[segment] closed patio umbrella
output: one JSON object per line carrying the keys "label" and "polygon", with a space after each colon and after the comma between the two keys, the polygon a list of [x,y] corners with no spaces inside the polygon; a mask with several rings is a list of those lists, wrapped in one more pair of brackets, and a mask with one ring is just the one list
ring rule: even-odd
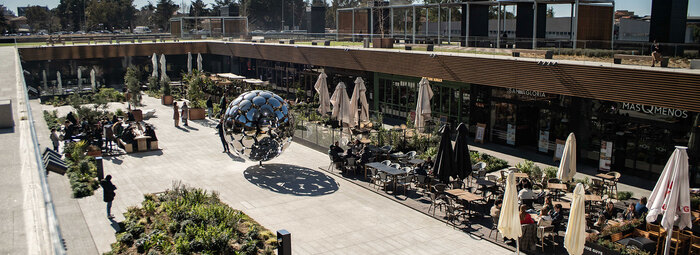
{"label": "closed patio umbrella", "polygon": [[569,218],[567,225],[564,241],[564,246],[568,253],[572,255],[581,255],[584,249],[586,234],[585,196],[585,191],[584,186],[579,182],[574,189]]}
{"label": "closed patio umbrella", "polygon": [[153,68],[152,75],[153,77],[157,77],[158,75],[158,58],[156,53],[153,53],[153,55],[151,59]]}
{"label": "closed patio umbrella", "polygon": [[347,94],[345,85],[343,82],[339,82],[335,89],[333,94],[330,99],[330,102],[333,106],[332,114],[331,117],[337,119],[342,127],[342,123],[350,124],[352,118],[352,114],[350,105],[350,101]]}
{"label": "closed patio umbrella", "polygon": [[350,101],[351,110],[353,118],[350,125],[352,127],[356,125],[360,122],[369,121],[369,106],[365,95],[366,91],[365,83],[361,77],[356,77],[355,84],[353,92],[352,97]]}
{"label": "closed patio umbrella", "polygon": [[166,59],[164,54],[162,54],[160,60],[161,79],[161,80],[165,80],[167,79],[166,68]]}
{"label": "closed patio umbrella", "polygon": [[197,58],[197,68],[199,72],[202,72],[203,71],[202,62],[202,57],[201,53],[198,53]]}
{"label": "closed patio umbrella", "polygon": [[414,125],[419,131],[423,131],[425,124],[425,120],[430,118],[431,110],[430,101],[433,96],[433,92],[426,77],[423,77],[419,83],[419,89],[416,106],[415,121]]}
{"label": "closed patio umbrella", "polygon": [[565,182],[571,181],[576,173],[576,140],[573,131],[568,137],[565,143],[565,145],[557,174],[557,178]]}
{"label": "closed patio umbrella", "polygon": [[81,69],[79,66],[77,69],[78,85],[78,91],[81,91],[82,89],[82,74]]}
{"label": "closed patio umbrella", "polygon": [[63,95],[62,82],[60,71],[57,71],[57,79],[58,87],[58,91],[61,95],[62,93]]}
{"label": "closed patio umbrella", "polygon": [[319,76],[314,86],[314,87],[317,92],[319,96],[319,106],[318,111],[321,115],[325,115],[331,111],[330,105],[330,101],[327,83],[326,79],[328,77],[323,71]]}
{"label": "closed patio umbrella", "polygon": [[91,79],[91,86],[94,92],[96,89],[96,73],[94,69],[92,69],[90,73]]}
{"label": "closed patio umbrella", "polygon": [[669,250],[671,242],[672,235],[670,233],[677,218],[677,225],[679,230],[692,226],[691,219],[689,178],[688,174],[689,170],[687,147],[677,146],[666,165],[651,194],[646,205],[649,211],[646,217],[647,222],[652,222],[656,221],[658,215],[663,214],[660,225],[668,232],[665,247],[665,254],[669,254]]}
{"label": "closed patio umbrella", "polygon": [[517,190],[515,176],[511,171],[507,177],[506,182],[506,186],[502,205],[499,217],[497,228],[504,238],[515,239],[518,253],[519,255],[519,239],[522,235],[522,229],[519,214]]}
{"label": "closed patio umbrella", "polygon": [[191,74],[192,72],[192,56],[191,52],[188,52],[187,65],[188,74]]}
{"label": "closed patio umbrella", "polygon": [[447,184],[450,180],[450,176],[454,170],[453,169],[454,160],[453,155],[453,150],[451,140],[451,134],[452,130],[449,124],[445,124],[440,131],[441,135],[441,139],[436,157],[433,167],[433,172],[441,182]]}
{"label": "closed patio umbrella", "polygon": [[43,70],[42,73],[43,83],[43,87],[44,91],[48,90],[47,81],[47,77],[46,70]]}
{"label": "closed patio umbrella", "polygon": [[455,131],[457,132],[456,141],[454,147],[454,158],[455,162],[454,169],[454,174],[450,175],[453,177],[457,177],[460,179],[464,179],[468,177],[472,171],[472,164],[469,151],[468,144],[468,129],[466,124],[460,123]]}

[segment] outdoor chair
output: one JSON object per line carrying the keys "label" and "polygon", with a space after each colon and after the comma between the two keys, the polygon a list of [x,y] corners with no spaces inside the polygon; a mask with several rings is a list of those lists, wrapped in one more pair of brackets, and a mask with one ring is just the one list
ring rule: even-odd
{"label": "outdoor chair", "polygon": [[464,182],[461,180],[455,180],[451,182],[450,181],[450,185],[451,189],[463,189],[464,185]]}
{"label": "outdoor chair", "polygon": [[616,194],[618,190],[617,188],[617,184],[621,175],[620,173],[615,171],[612,171],[607,174],[615,177],[611,180],[605,180],[604,182],[604,186],[606,190],[607,190],[609,194]]}
{"label": "outdoor chair", "polygon": [[346,164],[345,166],[346,172],[352,171],[354,175],[355,173],[356,175],[357,165],[357,159],[353,157],[350,157],[346,159]]}
{"label": "outdoor chair", "polygon": [[385,160],[380,163],[388,166],[390,166],[392,164],[391,160]]}
{"label": "outdoor chair", "polygon": [[331,171],[333,167],[336,169],[341,170],[342,158],[337,155],[333,155],[332,151],[329,150],[328,153],[331,162],[330,165],[328,166],[328,170]]}
{"label": "outdoor chair", "polygon": [[495,185],[487,189],[488,190],[490,194],[489,195],[490,197],[495,196],[501,193],[501,189],[502,187],[498,185],[498,181],[498,177],[494,175],[487,175],[486,178],[489,181],[496,183],[497,185]]}
{"label": "outdoor chair", "polygon": [[499,218],[497,217],[492,217],[492,226],[489,235],[489,239],[494,230],[496,230],[496,236],[495,240],[498,241],[498,235],[499,231],[497,230]]}
{"label": "outdoor chair", "polygon": [[[397,177],[396,183],[396,187],[402,187],[403,191],[403,194],[406,195],[406,191],[407,187],[409,190],[411,187],[411,177],[407,176],[399,176],[401,177]],[[396,192],[395,190],[394,192]]]}
{"label": "outdoor chair", "polygon": [[401,164],[397,163],[392,163],[390,166],[390,167],[398,169],[401,169]]}
{"label": "outdoor chair", "polygon": [[387,153],[390,153],[393,147],[391,145],[387,145],[380,148]]}
{"label": "outdoor chair", "polygon": [[377,174],[379,175],[379,179],[377,181],[378,185],[379,185],[384,189],[386,190],[386,186],[391,183],[392,180],[391,180],[385,172],[381,172],[381,171]]}
{"label": "outdoor chair", "polygon": [[370,168],[369,177],[370,177],[371,185],[377,185],[377,184],[380,179],[380,177],[377,172],[377,169],[373,168]]}
{"label": "outdoor chair", "polygon": [[666,233],[660,226],[660,225],[653,224],[651,223],[647,223],[647,231],[649,234],[649,239],[657,242],[657,248],[655,254],[658,254],[659,249],[663,246],[661,243]]}
{"label": "outdoor chair", "polygon": [[416,188],[418,188],[419,187],[423,189],[423,194],[425,194],[429,184],[429,180],[428,176],[424,175],[416,175],[414,179],[415,181]]}
{"label": "outdoor chair", "polygon": [[552,238],[552,242],[554,242],[554,236],[556,235],[554,231],[554,226],[551,225],[551,222],[543,220],[542,220],[536,225],[538,225],[537,232],[537,236],[540,240],[542,249],[542,252],[544,252],[544,247],[545,247],[544,243],[544,239],[548,236]]}
{"label": "outdoor chair", "polygon": [[694,236],[696,235],[691,235],[691,239],[690,243],[689,252],[688,254],[700,254],[700,237]]}
{"label": "outdoor chair", "polygon": [[454,199],[448,197],[447,199],[446,208],[445,213],[446,211],[446,217],[447,219],[446,224],[452,224],[453,228],[457,225],[455,221],[459,222],[459,218],[464,216],[467,213],[464,211],[464,207],[460,204]]}
{"label": "outdoor chair", "polygon": [[669,253],[669,255],[672,251],[674,255],[678,255],[678,251],[680,250],[684,250],[690,241],[690,236],[678,230],[674,230],[672,233],[671,242]]}
{"label": "outdoor chair", "polygon": [[556,178],[552,178],[550,179],[549,180],[548,178],[547,183],[560,184],[562,183],[562,181]]}
{"label": "outdoor chair", "polygon": [[594,194],[599,195],[603,195],[605,188],[605,186],[603,180],[595,178],[593,180],[592,178],[592,183],[590,186],[591,192]]}
{"label": "outdoor chair", "polygon": [[435,192],[438,196],[445,196],[445,190],[447,189],[447,185],[445,184],[440,183],[433,185],[433,188]]}
{"label": "outdoor chair", "polygon": [[435,216],[435,211],[438,207],[439,208],[442,210],[442,208],[446,206],[446,203],[442,196],[439,195],[435,192],[430,192],[429,194],[431,202],[431,204],[428,210],[428,214],[432,208],[433,212],[433,216]]}
{"label": "outdoor chair", "polygon": [[408,151],[410,152],[406,153],[406,159],[409,160],[414,159],[417,153],[416,151]]}

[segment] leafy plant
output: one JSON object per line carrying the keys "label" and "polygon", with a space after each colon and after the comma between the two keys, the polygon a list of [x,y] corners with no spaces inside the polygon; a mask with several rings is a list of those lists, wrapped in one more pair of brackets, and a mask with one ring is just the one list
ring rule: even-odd
{"label": "leafy plant", "polygon": [[138,68],[132,65],[130,65],[127,69],[126,73],[124,77],[124,82],[128,91],[130,95],[129,101],[132,106],[136,106],[140,105],[141,100],[140,85],[139,78],[140,74]]}
{"label": "leafy plant", "polygon": [[554,167],[548,166],[550,167],[547,167],[543,170],[544,174],[548,179],[555,178],[556,178],[558,169]]}
{"label": "leafy plant", "polygon": [[160,84],[161,90],[163,95],[171,95],[172,93],[170,83],[170,79],[166,77],[165,79],[161,81],[161,86]]}
{"label": "leafy plant", "polygon": [[183,77],[183,80],[187,86],[187,98],[190,102],[190,108],[205,108],[205,95],[202,89],[207,86],[208,83],[214,83],[207,77],[202,75],[199,71],[193,70],[192,74],[187,75]]}
{"label": "leafy plant", "polygon": [[633,195],[633,193],[628,191],[619,191],[618,193],[617,191],[616,198],[619,200],[626,200],[630,199]]}

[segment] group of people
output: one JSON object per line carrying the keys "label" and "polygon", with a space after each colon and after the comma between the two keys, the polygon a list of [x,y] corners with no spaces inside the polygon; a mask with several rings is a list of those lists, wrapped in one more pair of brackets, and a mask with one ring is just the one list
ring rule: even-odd
{"label": "group of people", "polygon": [[613,202],[609,201],[602,210],[598,214],[598,218],[593,225],[594,229],[600,230],[607,225],[609,220],[619,219],[624,220],[630,220],[643,217],[648,211],[648,208],[646,207],[647,199],[646,197],[642,197],[637,203],[629,203],[624,211],[620,210],[614,206]]}

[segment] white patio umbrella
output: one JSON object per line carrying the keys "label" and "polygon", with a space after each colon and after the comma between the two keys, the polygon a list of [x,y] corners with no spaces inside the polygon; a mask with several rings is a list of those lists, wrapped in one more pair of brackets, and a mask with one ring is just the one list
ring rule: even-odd
{"label": "white patio umbrella", "polygon": [[202,72],[203,71],[202,62],[202,57],[201,53],[198,53],[197,60],[197,68],[199,72]]}
{"label": "white patio umbrella", "polygon": [[559,167],[557,174],[557,178],[565,182],[571,181],[576,173],[576,141],[574,133],[572,131],[569,135],[566,141]]}
{"label": "white patio umbrella", "polygon": [[691,218],[689,180],[688,174],[689,170],[688,156],[686,151],[688,147],[677,146],[664,168],[662,173],[653,190],[646,205],[649,211],[646,217],[647,222],[654,222],[659,214],[664,214],[660,225],[669,232],[667,236],[664,254],[669,254],[669,250],[672,236],[670,233],[674,226],[674,222],[678,220],[677,224],[679,229],[687,227],[691,227]]}
{"label": "white patio umbrella", "polygon": [[57,71],[57,77],[58,89],[59,93],[63,94],[62,85],[62,81],[60,71]]}
{"label": "white patio umbrella", "polygon": [[314,87],[317,92],[319,96],[319,106],[318,110],[321,115],[325,115],[329,112],[331,111],[329,94],[326,80],[327,76],[323,71],[319,76],[314,86]]}
{"label": "white patio umbrella", "polygon": [[570,255],[581,255],[584,249],[586,234],[585,196],[585,187],[580,183],[578,183],[573,192],[573,197],[572,199],[570,213],[564,240],[564,247]]}
{"label": "white patio umbrella", "polygon": [[78,85],[78,91],[82,91],[82,74],[81,69],[79,66],[77,69]]}
{"label": "white patio umbrella", "polygon": [[366,95],[366,88],[363,79],[360,77],[356,77],[355,84],[352,96],[350,100],[350,107],[352,114],[352,119],[350,122],[350,126],[353,127],[359,123],[357,122],[365,121],[369,121],[369,106],[367,102]]}
{"label": "white patio umbrella", "polygon": [[43,83],[43,87],[44,91],[48,90],[47,81],[47,77],[46,70],[43,70],[42,73]]}
{"label": "white patio umbrella", "polygon": [[153,68],[152,75],[153,77],[157,77],[158,75],[158,71],[157,73],[158,67],[157,68],[158,62],[158,58],[156,53],[153,53],[152,60],[151,58]]}
{"label": "white patio umbrella", "polygon": [[166,59],[164,54],[162,54],[160,60],[161,79],[161,80],[165,80],[167,78],[166,69]]}
{"label": "white patio umbrella", "polygon": [[433,96],[433,92],[427,78],[423,77],[419,83],[419,88],[417,100],[417,104],[415,116],[415,121],[414,126],[419,129],[424,127],[426,118],[430,118],[431,112],[430,100]]}
{"label": "white patio umbrella", "polygon": [[92,69],[90,73],[91,79],[91,85],[94,92],[96,89],[96,73],[94,69]]}
{"label": "white patio umbrella", "polygon": [[187,65],[188,74],[191,74],[192,72],[192,56],[191,52],[188,52]]}
{"label": "white patio umbrella", "polygon": [[350,101],[347,94],[345,85],[343,82],[339,82],[335,89],[333,94],[330,99],[330,102],[333,106],[332,113],[331,117],[339,120],[339,124],[342,126],[343,122],[344,123],[350,124],[352,118],[352,114],[350,105]]}
{"label": "white patio umbrella", "polygon": [[518,203],[518,197],[516,183],[514,173],[511,172],[507,177],[506,182],[506,188],[498,222],[498,231],[502,234],[504,238],[516,239],[517,252],[519,255],[519,239],[522,235],[522,227],[520,221]]}

